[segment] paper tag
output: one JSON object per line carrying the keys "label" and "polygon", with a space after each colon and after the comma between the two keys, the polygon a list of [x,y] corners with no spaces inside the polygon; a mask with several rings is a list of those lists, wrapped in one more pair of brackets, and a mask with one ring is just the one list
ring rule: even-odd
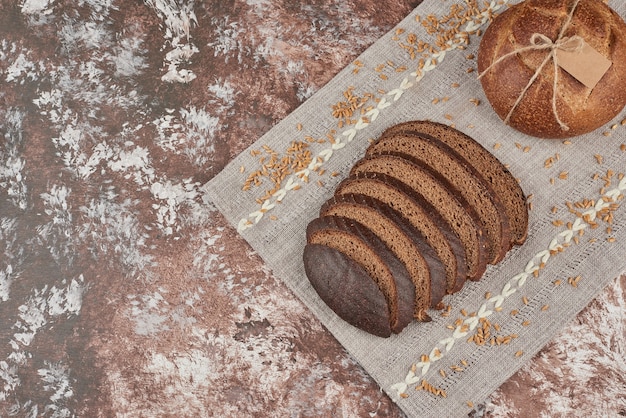
{"label": "paper tag", "polygon": [[575,52],[557,49],[556,54],[559,66],[587,87],[593,89],[611,66],[612,62],[597,51],[587,43],[583,41],[583,47],[581,51]]}

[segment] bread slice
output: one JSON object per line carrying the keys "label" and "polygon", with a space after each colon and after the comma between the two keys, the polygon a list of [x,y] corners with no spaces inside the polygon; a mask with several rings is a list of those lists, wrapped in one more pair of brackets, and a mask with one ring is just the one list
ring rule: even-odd
{"label": "bread slice", "polygon": [[376,282],[372,279],[363,266],[341,251],[326,245],[316,244],[306,244],[304,249],[303,258],[305,271],[313,287],[325,304],[341,318],[350,324],[380,337],[390,337],[391,333],[388,302]]}
{"label": "bread slice", "polygon": [[[372,280],[377,284],[387,303],[389,316],[389,328],[391,332],[398,333],[412,321],[415,303],[415,288],[405,267],[381,240],[376,237],[369,229],[355,221],[340,217],[328,216],[314,219],[307,226],[307,243],[325,246],[340,252],[358,264],[368,275],[362,279]],[[321,274],[318,269],[318,265],[331,262],[327,259],[315,260],[313,254],[308,254],[304,256],[310,276],[309,280],[316,283],[313,287],[323,288],[321,281],[325,280],[335,282],[342,280],[339,276],[331,278]],[[345,313],[344,308],[338,308],[339,312],[344,312],[344,320],[353,323],[359,320],[349,317],[353,315],[356,317],[362,314],[362,310]],[[336,300],[329,295],[321,294],[323,300],[328,300],[337,304]],[[365,296],[376,300],[378,296],[371,294]],[[339,274],[342,270],[338,270],[334,273]],[[372,332],[371,328],[364,331]]]}
{"label": "bread slice", "polygon": [[446,293],[445,271],[442,262],[432,248],[425,241],[423,237],[419,232],[408,225],[402,217],[393,209],[379,200],[361,194],[342,194],[334,197],[326,202],[320,210],[320,216],[339,216],[355,220],[369,229],[388,247],[405,266],[415,286],[416,302],[414,317],[419,320],[427,320],[426,310],[439,304]]}
{"label": "bread slice", "polygon": [[504,205],[511,231],[512,243],[522,245],[527,238],[528,224],[528,214],[526,198],[518,181],[511,173],[497,158],[474,139],[456,129],[440,123],[429,121],[412,121],[399,124],[387,129],[382,136],[395,135],[399,133],[414,134],[424,133],[432,136],[451,147],[460,157],[464,158],[467,163],[472,165],[476,170],[491,187]]}
{"label": "bread slice", "polygon": [[366,156],[373,156],[381,154],[397,154],[410,159],[417,164],[425,165],[437,172],[458,190],[463,197],[478,215],[488,242],[488,252],[489,262],[494,264],[502,259],[511,246],[509,223],[503,205],[488,184],[477,174],[475,169],[461,158],[448,146],[430,135],[424,134],[409,135],[400,133],[392,135],[384,135],[369,146],[366,152]]}
{"label": "bread slice", "polygon": [[421,233],[427,244],[431,246],[442,262],[445,270],[446,284],[446,293],[452,293],[461,289],[466,279],[467,271],[464,250],[459,239],[441,217],[437,210],[420,195],[419,195],[402,183],[389,176],[373,173],[363,173],[362,175],[349,177],[340,183],[335,190],[335,195],[354,194],[365,195],[378,200],[400,213],[404,220]]}
{"label": "bread slice", "polygon": [[442,217],[464,245],[468,276],[472,280],[478,280],[484,272],[487,264],[485,239],[477,216],[467,204],[461,201],[458,192],[444,179],[435,172],[399,156],[393,155],[380,155],[359,160],[352,168],[350,175],[354,176],[365,173],[380,173],[391,177],[403,183],[408,187],[421,195],[438,210]]}

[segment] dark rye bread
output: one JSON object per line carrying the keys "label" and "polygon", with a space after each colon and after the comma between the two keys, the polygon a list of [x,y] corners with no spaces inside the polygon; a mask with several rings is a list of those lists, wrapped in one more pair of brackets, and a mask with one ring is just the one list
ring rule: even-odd
{"label": "dark rye bread", "polygon": [[475,168],[477,172],[481,174],[484,181],[489,184],[504,205],[511,231],[511,236],[513,244],[523,244],[526,240],[528,228],[528,213],[526,199],[518,181],[498,159],[474,139],[452,127],[440,123],[429,121],[411,121],[396,125],[386,130],[382,136],[393,135],[400,133],[414,135],[422,133],[430,135],[452,148],[454,152]]}
{"label": "dark rye bread", "polygon": [[391,333],[388,303],[384,295],[374,280],[370,277],[365,269],[346,254],[327,245],[313,244],[306,244],[303,257],[305,271],[313,287],[325,304],[341,318],[355,327],[366,330],[372,334],[382,337],[389,337]]}
{"label": "dark rye bread", "polygon": [[416,302],[414,314],[415,318],[422,321],[428,319],[426,311],[430,307],[437,307],[446,293],[445,271],[442,262],[434,251],[425,241],[422,235],[408,224],[395,210],[376,199],[361,194],[346,194],[333,197],[324,204],[320,211],[320,216],[338,216],[352,219],[368,228],[388,247],[405,266],[415,286]]}
{"label": "dark rye bread", "polygon": [[361,194],[377,199],[398,212],[412,227],[421,232],[427,242],[437,254],[444,265],[446,280],[446,293],[452,293],[461,289],[467,277],[465,254],[461,242],[434,207],[418,194],[404,184],[389,176],[375,173],[365,173],[345,179],[336,188],[335,195],[352,194]]}
{"label": "dark rye bread", "polygon": [[476,141],[451,127],[427,121],[413,121],[389,128],[377,141],[370,145],[364,157],[355,163],[348,177],[336,187],[333,197],[322,206],[318,218],[309,223],[303,257],[306,274],[323,301],[347,322],[372,334],[386,337],[399,332],[415,318],[429,320],[427,309],[434,307],[442,308],[444,295],[460,290],[466,279],[479,280],[488,264],[498,262],[512,246],[525,242],[528,225],[528,214],[525,197],[518,182],[502,164]]}
{"label": "dark rye bread", "polygon": [[467,266],[468,278],[472,280],[478,280],[484,272],[487,264],[486,247],[485,239],[477,216],[468,205],[460,202],[458,194],[450,184],[431,170],[416,164],[405,158],[393,155],[380,155],[359,160],[352,168],[350,175],[355,176],[365,173],[377,173],[389,176],[403,183],[408,187],[423,196],[429,203],[435,207],[463,244]]}
{"label": "dark rye bread", "polygon": [[400,133],[393,135],[384,135],[369,146],[366,152],[366,156],[373,156],[381,154],[390,154],[399,155],[411,159],[414,163],[424,165],[437,172],[458,190],[461,195],[476,212],[481,222],[488,244],[488,261],[494,264],[502,259],[511,246],[509,223],[503,205],[490,187],[477,174],[475,169],[461,158],[456,156],[451,148],[430,135],[424,134],[408,135]]}
{"label": "dark rye bread", "polygon": [[[389,327],[391,332],[398,333],[412,321],[415,303],[415,288],[407,270],[404,266],[381,240],[376,237],[369,229],[355,221],[340,217],[328,216],[315,219],[308,224],[306,233],[308,244],[325,246],[340,252],[362,267],[367,274],[362,280],[373,280],[384,296],[387,303],[389,316]],[[310,274],[309,279],[314,287],[324,288],[317,283],[323,280],[342,280],[342,278],[329,279],[319,273],[317,265],[328,261],[315,259],[313,253],[305,252],[304,259]],[[340,308],[344,315],[343,319],[352,323],[357,321],[354,317],[361,315],[361,311],[346,312]],[[333,299],[329,294],[319,294],[324,301]],[[371,298],[378,299],[377,294],[372,294]],[[366,328],[369,333],[373,331]]]}

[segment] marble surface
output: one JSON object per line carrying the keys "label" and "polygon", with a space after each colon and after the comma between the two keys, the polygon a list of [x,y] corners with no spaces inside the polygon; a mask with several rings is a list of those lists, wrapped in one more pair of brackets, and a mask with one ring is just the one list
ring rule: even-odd
{"label": "marble surface", "polygon": [[[403,0],[389,4],[368,0],[294,2],[289,0],[232,0],[228,1],[0,0],[0,416],[92,417],[213,416],[402,416],[401,412],[295,296],[282,284],[201,194],[200,188],[233,158],[313,94],[420,2]],[[482,405],[474,405],[470,415],[491,417],[626,416],[626,276],[617,278],[552,341]]]}

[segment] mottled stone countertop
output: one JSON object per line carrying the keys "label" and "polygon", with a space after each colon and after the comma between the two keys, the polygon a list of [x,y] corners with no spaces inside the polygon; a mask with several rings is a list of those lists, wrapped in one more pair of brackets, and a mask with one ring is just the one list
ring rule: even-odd
{"label": "mottled stone countertop", "polygon": [[[402,416],[401,412],[298,299],[276,277],[218,212],[205,203],[200,188],[233,158],[303,102],[411,11],[420,1],[333,0],[301,2],[286,0],[177,1],[173,0],[0,0],[0,416],[92,417],[231,416]],[[626,338],[625,334],[626,277],[618,278],[518,373],[511,377],[485,404],[475,406],[472,416],[626,416]]]}

